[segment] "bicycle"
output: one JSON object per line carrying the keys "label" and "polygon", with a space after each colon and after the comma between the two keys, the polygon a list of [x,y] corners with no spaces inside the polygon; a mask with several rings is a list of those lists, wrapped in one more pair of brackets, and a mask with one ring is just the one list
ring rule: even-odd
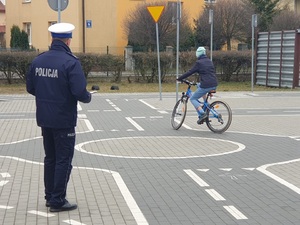
{"label": "bicycle", "polygon": [[[199,100],[198,100],[207,116],[208,117],[201,121],[200,125],[205,122],[207,126],[212,132],[217,133],[222,133],[226,131],[230,126],[232,119],[232,113],[231,109],[227,103],[219,100],[209,103],[209,100],[217,90],[212,90],[207,93],[203,103]],[[181,127],[185,119],[187,112],[187,104],[189,99],[193,93],[190,87],[197,85],[197,83],[186,80],[182,80],[182,82],[188,85],[187,91],[182,93],[181,97],[176,103],[172,112],[171,121],[172,126],[176,131]]]}

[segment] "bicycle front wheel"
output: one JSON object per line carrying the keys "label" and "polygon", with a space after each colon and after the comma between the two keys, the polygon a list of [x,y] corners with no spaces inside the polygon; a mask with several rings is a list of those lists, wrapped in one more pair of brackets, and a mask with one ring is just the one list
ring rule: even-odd
{"label": "bicycle front wheel", "polygon": [[174,107],[171,118],[171,122],[173,129],[178,130],[182,125],[186,116],[187,110],[187,100],[183,98],[183,99],[178,100]]}
{"label": "bicycle front wheel", "polygon": [[216,133],[222,133],[226,131],[229,127],[231,123],[232,119],[232,112],[228,104],[222,101],[216,101],[212,103],[211,103],[209,108],[207,110],[208,117],[206,120],[207,127],[213,132]]}

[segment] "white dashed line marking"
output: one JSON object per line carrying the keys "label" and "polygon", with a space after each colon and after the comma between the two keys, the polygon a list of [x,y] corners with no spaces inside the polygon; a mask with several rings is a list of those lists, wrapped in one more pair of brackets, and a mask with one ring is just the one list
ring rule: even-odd
{"label": "white dashed line marking", "polygon": [[208,187],[209,185],[197,175],[191,170],[184,170],[184,172],[188,174],[194,181],[202,187]]}
{"label": "white dashed line marking", "polygon": [[223,206],[228,212],[238,220],[240,220],[249,219],[235,207],[233,206]]}
{"label": "white dashed line marking", "polygon": [[85,119],[87,118],[86,114],[78,114],[78,118]]}
{"label": "white dashed line marking", "polygon": [[226,171],[231,171],[233,169],[231,168],[219,168],[219,170]]}
{"label": "white dashed line marking", "polygon": [[217,201],[225,201],[226,199],[219,194],[216,190],[212,189],[205,189],[206,192]]}
{"label": "white dashed line marking", "polygon": [[198,171],[203,172],[207,172],[211,169],[197,169]]}
{"label": "white dashed line marking", "polygon": [[121,109],[116,106],[113,102],[108,99],[105,100],[117,111],[121,111]]}
{"label": "white dashed line marking", "polygon": [[[235,219],[240,220],[242,220],[249,219],[235,207],[231,205],[229,206],[223,206]],[[191,170],[189,169],[183,171],[188,174],[194,181],[202,187],[206,187],[210,185],[208,184]],[[216,201],[226,201],[226,199],[214,189],[205,189],[206,192]],[[208,170],[204,169],[198,169],[198,171],[202,171],[206,172]],[[219,169],[221,169],[220,167]]]}
{"label": "white dashed line marking", "polygon": [[11,209],[15,207],[7,206],[0,205],[0,209]]}
{"label": "white dashed line marking", "polygon": [[168,112],[166,111],[158,111],[159,113],[164,114],[168,114]]}

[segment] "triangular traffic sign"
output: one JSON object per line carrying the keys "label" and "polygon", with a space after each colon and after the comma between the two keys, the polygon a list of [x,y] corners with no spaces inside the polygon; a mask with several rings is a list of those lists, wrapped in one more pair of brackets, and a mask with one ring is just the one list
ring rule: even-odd
{"label": "triangular traffic sign", "polygon": [[164,10],[164,6],[148,6],[147,8],[153,19],[154,19],[155,23],[157,23],[160,17],[163,10]]}

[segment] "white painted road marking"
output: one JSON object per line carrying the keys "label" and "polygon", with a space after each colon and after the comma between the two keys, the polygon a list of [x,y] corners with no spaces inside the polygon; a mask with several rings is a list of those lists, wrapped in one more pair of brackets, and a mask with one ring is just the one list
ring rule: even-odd
{"label": "white painted road marking", "polygon": [[78,114],[78,118],[85,119],[87,118],[86,114]]}
{"label": "white painted road marking", "polygon": [[231,171],[233,169],[231,168],[219,168],[219,170],[226,171]]}
{"label": "white painted road marking", "polygon": [[135,127],[136,127],[136,129],[140,131],[144,131],[145,130],[132,119],[130,117],[126,117],[127,120]]}
{"label": "white painted road marking", "polygon": [[148,225],[148,223],[146,219],[140,209],[130,192],[122,178],[119,173],[115,172],[113,172],[112,175],[127,204],[136,221],[138,225]]}
{"label": "white painted road marking", "polygon": [[236,207],[232,206],[223,206],[228,212],[238,220],[248,219],[244,214],[239,211]]}
{"label": "white painted road marking", "polygon": [[247,111],[247,113],[271,113],[273,111]]}
{"label": "white painted road marking", "polygon": [[3,173],[0,173],[0,174],[2,177],[3,178],[11,177],[12,176],[8,173],[7,172]]}
{"label": "white painted road marking", "polygon": [[68,224],[75,225],[86,225],[80,222],[78,222],[74,220],[63,220],[63,222]]}
{"label": "white painted road marking", "polygon": [[[158,109],[153,106],[144,101],[145,100],[140,99],[139,101],[143,103],[152,109],[156,110]],[[158,110],[159,113],[164,114],[168,114],[168,112],[164,110]]]}
{"label": "white painted road marking", "polygon": [[[238,220],[247,219],[248,219],[244,214],[239,211],[236,207],[232,206],[223,206],[230,214]],[[188,169],[186,170],[184,170],[192,179],[202,187],[209,186],[209,184],[208,184],[193,172],[192,170]],[[211,189],[205,189],[205,190],[214,200],[219,201],[225,201],[227,200],[216,191],[217,190]]]}
{"label": "white painted road marking", "polygon": [[212,189],[205,189],[206,192],[217,201],[225,201],[226,199],[219,194],[216,190]]}
{"label": "white painted road marking", "polygon": [[0,205],[0,209],[11,209],[15,207],[7,206]]}
{"label": "white painted road marking", "polygon": [[[148,225],[148,222],[144,216],[142,212],[138,206],[135,200],[131,194],[128,188],[119,173],[111,170],[100,169],[96,168],[84,167],[78,167],[74,166],[73,169],[80,169],[98,171],[102,171],[111,174],[115,181],[119,189],[119,190],[123,196],[131,213],[135,219],[137,224],[140,225]],[[0,154],[0,158],[7,158],[22,162],[31,163],[35,165],[43,165],[43,163],[27,160],[20,158],[9,156],[1,156]]]}
{"label": "white painted road marking", "polygon": [[157,109],[155,107],[149,104],[143,100],[140,99],[139,101],[143,103],[152,109]]}
{"label": "white painted road marking", "polygon": [[27,212],[32,214],[41,216],[46,217],[51,217],[55,216],[55,214],[47,213],[39,211],[33,210]]}
{"label": "white painted road marking", "polygon": [[108,99],[105,100],[117,111],[121,111],[121,109],[116,106],[113,102]]}
{"label": "white painted road marking", "polygon": [[209,185],[202,179],[191,170],[189,168],[188,170],[184,170],[184,172],[188,174],[194,181],[202,187],[208,187]]}
{"label": "white painted road marking", "polygon": [[267,170],[268,167],[276,165],[281,165],[295,162],[299,162],[300,160],[300,159],[295,159],[293,160],[269,164],[264,165],[257,168],[257,170],[272,178],[273,179],[289,188],[295,192],[299,194],[300,194],[300,188],[290,183],[283,179],[268,171]]}
{"label": "white painted road marking", "polygon": [[164,114],[168,114],[168,112],[166,111],[158,111],[159,113]]}
{"label": "white painted road marking", "polygon": [[211,169],[197,169],[198,171],[203,172],[207,172]]}
{"label": "white painted road marking", "polygon": [[9,182],[8,180],[4,181],[3,179],[1,182],[0,180],[0,186],[3,186]]}

